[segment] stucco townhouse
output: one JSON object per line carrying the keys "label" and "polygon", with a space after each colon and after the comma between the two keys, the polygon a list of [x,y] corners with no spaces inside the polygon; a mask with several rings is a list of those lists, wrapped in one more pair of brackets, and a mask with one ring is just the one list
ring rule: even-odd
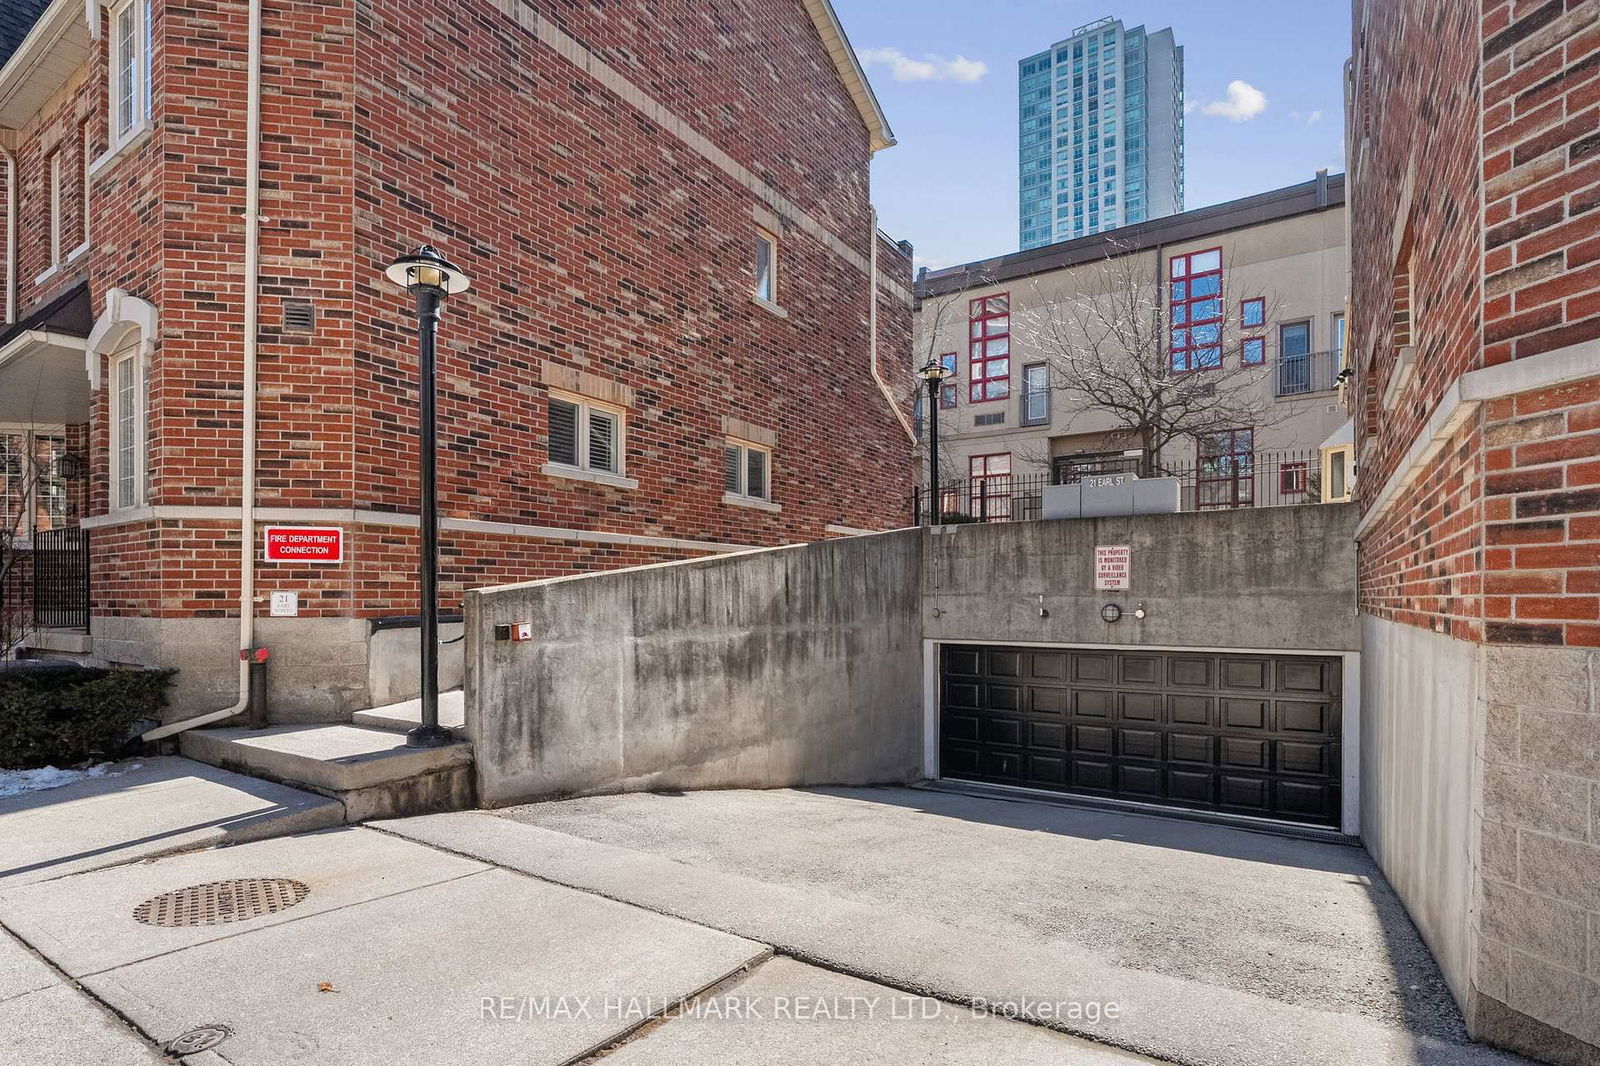
{"label": "stucco townhouse", "polygon": [[[333,718],[403,693],[416,638],[418,509],[415,323],[409,297],[383,278],[387,262],[425,241],[437,246],[473,283],[445,305],[439,349],[443,610],[470,587],[903,526],[912,468],[909,418],[892,402],[889,375],[903,373],[909,336],[910,249],[879,234],[870,200],[869,159],[894,139],[827,0],[708,6],[685,1],[654,5],[652,17],[566,0],[473,0],[421,10],[395,0],[8,0],[0,14],[0,173],[4,174],[5,320],[0,336],[0,415],[13,470],[38,470],[6,491],[45,609],[30,622],[29,647],[112,662],[179,667],[173,718],[228,706],[242,690],[241,649],[269,648],[276,718]],[[337,547],[322,560],[268,557],[267,528],[331,527]]]}
{"label": "stucco townhouse", "polygon": [[1363,837],[1435,954],[1477,1037],[1558,1063],[1600,1062],[1600,581],[1600,4],[1420,1],[1397,5],[1356,0],[1346,94],[1352,275],[1349,362],[1354,372],[1362,649]]}

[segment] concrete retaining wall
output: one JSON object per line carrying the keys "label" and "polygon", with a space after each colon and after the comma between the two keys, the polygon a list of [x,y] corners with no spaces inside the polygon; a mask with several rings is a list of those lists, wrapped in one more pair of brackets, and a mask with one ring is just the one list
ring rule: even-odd
{"label": "concrete retaining wall", "polygon": [[[480,804],[491,807],[543,797],[610,791],[904,782],[919,777],[921,762],[921,655],[917,622],[921,534],[907,531],[470,591],[467,595],[466,725],[475,745]],[[530,622],[535,641],[495,641],[496,623]]]}
{"label": "concrete retaining wall", "polygon": [[[1058,643],[1351,651],[1361,648],[1355,597],[1355,506],[1343,504],[1090,519],[950,526],[925,534],[923,628],[929,639]],[[1095,591],[1095,548],[1100,545],[1130,546],[1130,588],[1125,591]],[[1118,603],[1124,613],[1116,624],[1102,621],[1101,610],[1106,603]],[[1141,602],[1148,612],[1142,621],[1132,615]]]}
{"label": "concrete retaining wall", "polygon": [[1361,749],[1362,840],[1402,899],[1459,1002],[1467,1004],[1472,964],[1471,908],[1476,862],[1474,855],[1478,821],[1474,744],[1480,730],[1477,720],[1480,646],[1414,627],[1362,616],[1364,642]]}

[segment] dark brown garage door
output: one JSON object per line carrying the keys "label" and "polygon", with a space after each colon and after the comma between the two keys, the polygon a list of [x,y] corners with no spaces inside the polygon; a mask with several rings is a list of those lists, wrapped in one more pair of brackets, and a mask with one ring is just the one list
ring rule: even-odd
{"label": "dark brown garage door", "polygon": [[1336,826],[1340,815],[1340,662],[1335,658],[944,645],[941,672],[941,776]]}

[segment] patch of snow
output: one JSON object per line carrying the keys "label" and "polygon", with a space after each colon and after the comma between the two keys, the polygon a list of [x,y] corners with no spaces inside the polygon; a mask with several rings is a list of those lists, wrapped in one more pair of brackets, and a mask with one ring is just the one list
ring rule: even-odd
{"label": "patch of snow", "polygon": [[84,769],[60,769],[50,767],[28,770],[0,770],[0,798],[65,786],[80,780],[105,776],[112,763],[103,763]]}

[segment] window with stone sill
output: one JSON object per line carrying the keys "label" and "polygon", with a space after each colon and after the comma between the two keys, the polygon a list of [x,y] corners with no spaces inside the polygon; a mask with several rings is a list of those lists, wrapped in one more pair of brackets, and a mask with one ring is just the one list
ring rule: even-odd
{"label": "window with stone sill", "polygon": [[723,449],[724,467],[724,491],[727,496],[768,503],[771,499],[770,471],[771,467],[771,454],[769,449],[745,442],[731,440],[726,442]]}
{"label": "window with stone sill", "polygon": [[572,399],[552,395],[549,400],[547,453],[549,464],[588,472],[621,476],[624,472],[624,419],[622,411]]}

